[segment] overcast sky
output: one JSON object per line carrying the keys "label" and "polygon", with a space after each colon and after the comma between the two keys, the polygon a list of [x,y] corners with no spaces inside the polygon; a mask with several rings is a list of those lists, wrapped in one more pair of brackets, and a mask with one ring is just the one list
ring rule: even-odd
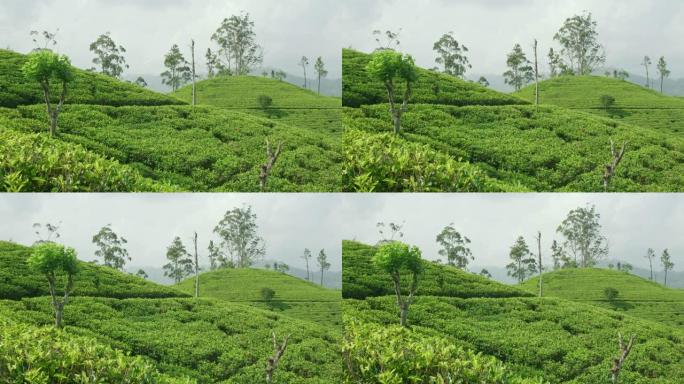
{"label": "overcast sky", "polygon": [[505,71],[506,54],[512,50],[514,44],[520,43],[530,58],[533,39],[537,37],[546,72],[546,54],[550,47],[557,48],[552,39],[565,19],[586,10],[592,12],[597,23],[600,41],[606,48],[608,66],[624,68],[633,73],[643,74],[644,70],[639,64],[645,55],[649,55],[654,62],[663,54],[668,61],[674,78],[684,77],[684,49],[681,44],[681,39],[684,34],[684,7],[681,0],[662,0],[654,1],[632,0],[383,0],[344,0],[350,13],[344,19],[350,22],[343,45],[370,52],[377,46],[370,31],[402,28],[400,50],[413,54],[419,65],[429,68],[435,66],[435,57],[432,47],[442,34],[453,31],[457,40],[469,48],[469,58],[472,65],[471,73],[499,75]]}
{"label": "overcast sky", "polygon": [[190,38],[196,39],[201,71],[205,71],[204,52],[211,46],[210,37],[224,19],[243,10],[250,13],[254,22],[258,42],[264,49],[264,65],[283,69],[290,73],[299,74],[302,70],[296,65],[304,54],[308,56],[312,65],[316,57],[322,56],[329,70],[329,78],[339,78],[341,74],[341,48],[343,35],[335,16],[339,1],[331,0],[229,0],[1,0],[0,5],[0,47],[22,52],[30,51],[34,45],[28,33],[32,30],[55,30],[60,27],[57,50],[70,56],[75,66],[90,69],[93,56],[88,48],[98,35],[110,31],[113,39],[127,49],[126,58],[131,68],[124,73],[149,74],[157,75],[163,71],[163,55],[177,42],[189,59]]}
{"label": "overcast sky", "polygon": [[267,258],[283,261],[293,266],[303,267],[300,256],[305,246],[315,251],[324,247],[332,261],[332,270],[340,270],[341,239],[353,239],[372,244],[380,240],[375,224],[380,221],[405,222],[404,241],[420,246],[426,259],[439,259],[435,236],[452,221],[458,231],[472,240],[471,249],[478,266],[504,266],[508,261],[509,248],[520,234],[532,245],[537,231],[541,231],[543,252],[548,256],[552,239],[562,240],[554,231],[570,210],[586,204],[595,204],[600,215],[604,234],[609,240],[611,258],[629,262],[636,266],[647,267],[647,261],[643,257],[650,246],[659,254],[668,247],[678,271],[684,270],[684,196],[675,194],[365,194],[92,194],[15,194],[0,196],[0,238],[30,244],[37,240],[30,225],[35,222],[61,222],[62,243],[76,247],[82,260],[92,260],[94,249],[90,238],[103,226],[111,222],[114,230],[129,240],[129,250],[135,265],[143,266],[164,264],[166,247],[177,234],[189,245],[192,232],[198,230],[201,250],[205,250],[213,228],[227,210],[243,204],[252,205],[257,216],[260,232],[267,242]]}

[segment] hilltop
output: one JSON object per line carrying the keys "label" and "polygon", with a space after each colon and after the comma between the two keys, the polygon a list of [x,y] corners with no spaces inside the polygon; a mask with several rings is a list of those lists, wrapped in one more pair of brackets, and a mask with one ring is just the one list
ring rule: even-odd
{"label": "hilltop", "polygon": [[[672,133],[681,136],[684,132],[684,98],[664,95],[655,90],[646,88],[630,82],[608,77],[590,76],[563,76],[540,82],[540,99],[543,104],[555,105],[594,114],[646,128],[652,128],[667,133]],[[530,102],[534,97],[534,86],[529,86],[513,94]],[[604,95],[612,96],[615,100],[614,105],[606,109],[601,103],[600,98]]]}
{"label": "hilltop", "polygon": [[[216,299],[227,302],[243,303],[258,307],[271,310],[304,320],[312,321],[332,326],[339,326],[341,322],[341,315],[340,306],[341,296],[340,291],[324,288],[316,284],[283,273],[262,269],[246,269],[223,269],[200,273],[200,296]],[[195,288],[195,278],[191,277],[174,286],[179,290],[194,296]],[[269,288],[275,291],[275,296],[269,303],[262,298],[261,288]]]}
{"label": "hilltop", "polygon": [[[176,98],[151,91],[134,84],[128,83],[100,74],[73,68],[75,76],[74,82],[70,85],[66,103],[75,104],[85,104],[119,106],[130,105],[172,105],[185,104],[184,102]],[[22,105],[40,104],[44,102],[43,94],[38,84],[27,80],[21,72],[21,68],[26,61],[27,56],[16,52],[0,49],[0,107],[7,107],[12,108]]]}
{"label": "hilltop", "polygon": [[[385,100],[378,92],[383,85],[368,79],[363,66],[344,64],[354,70],[345,80],[344,105],[361,107],[344,109],[345,143],[344,185],[348,190],[403,191],[584,191],[602,191],[605,165],[611,161],[610,142],[629,141],[629,147],[611,182],[610,191],[681,191],[684,187],[684,137],[667,132],[625,123],[557,106],[545,105],[536,108],[517,97],[496,92],[454,77],[422,71],[413,102],[402,117],[402,130],[398,137],[391,138],[392,124]],[[441,99],[428,95],[429,81],[436,78],[440,89],[446,84],[468,90]],[[368,60],[370,56],[356,52],[347,52],[345,59],[354,62]],[[374,89],[374,97],[358,97],[365,89]],[[452,179],[445,182],[439,177],[456,172]]]}
{"label": "hilltop", "polygon": [[[584,268],[580,269],[565,269],[543,274],[544,290],[544,295],[550,297],[556,297],[590,304],[619,311],[630,315],[660,322],[665,324],[684,328],[684,290],[667,288],[660,284],[625,272],[608,269]],[[522,288],[526,289],[531,292],[538,290],[538,276],[523,283]],[[603,291],[607,288],[615,288],[619,293],[618,297],[610,302]]]}
{"label": "hilltop", "polygon": [[[684,377],[684,332],[672,327],[589,305],[556,298],[542,298],[530,297],[526,294],[508,297],[491,296],[491,292],[508,291],[511,287],[492,281],[479,292],[468,288],[472,283],[465,279],[461,289],[459,277],[468,275],[461,272],[452,282],[453,291],[470,291],[467,298],[440,295],[423,289],[424,284],[430,285],[434,277],[420,277],[418,291],[410,310],[408,318],[410,330],[416,337],[427,341],[436,337],[447,340],[448,344],[474,351],[504,362],[508,370],[524,378],[540,377],[551,383],[599,383],[608,379],[613,358],[617,350],[617,332],[637,335],[636,345],[621,372],[621,380],[632,383],[679,383]],[[384,329],[398,323],[396,298],[390,291],[386,296],[368,297],[362,300],[346,298],[343,302],[343,316],[347,330],[356,329],[360,324]],[[369,277],[361,273],[368,266],[359,253],[370,254],[372,247],[352,242],[343,242],[343,259],[349,263],[344,267],[358,271],[351,279],[361,281]],[[386,289],[392,288],[388,281]]]}

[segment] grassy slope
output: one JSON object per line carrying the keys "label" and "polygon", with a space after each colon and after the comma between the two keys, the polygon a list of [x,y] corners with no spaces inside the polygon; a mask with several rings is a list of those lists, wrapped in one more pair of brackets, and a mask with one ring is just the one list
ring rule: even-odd
{"label": "grassy slope", "polygon": [[[284,142],[283,152],[269,177],[269,188],[273,191],[329,191],[339,189],[339,141],[326,134],[292,127],[243,113],[210,107],[169,106],[153,107],[120,107],[68,105],[60,116],[61,140],[80,144],[91,151],[134,166],[146,177],[176,185],[184,189],[196,191],[255,191],[259,189],[259,168],[266,160],[264,139],[268,137],[274,142]],[[0,124],[15,130],[28,132],[43,131],[44,107],[36,105],[9,109],[0,109]]]}
{"label": "grassy slope", "polygon": [[[593,76],[575,77],[570,76],[551,79],[540,83],[541,103],[561,106],[567,108],[576,109],[647,128],[654,128],[662,131],[680,134],[684,133],[684,98],[663,95],[656,91],[625,81],[613,78]],[[526,100],[533,100],[534,86],[529,86],[514,94]],[[609,95],[615,98],[615,105],[606,111],[600,102],[601,95]]]}
{"label": "grassy slope", "polygon": [[[684,332],[664,325],[588,305],[552,298],[515,297],[492,298],[490,292],[504,290],[509,287],[490,281],[490,287],[483,289],[479,298],[475,291],[466,298],[438,296],[428,296],[420,289],[409,313],[409,322],[414,331],[431,336],[437,335],[451,339],[454,343],[498,358],[520,374],[528,377],[541,376],[553,383],[597,383],[607,381],[612,360],[617,350],[616,331],[638,334],[637,343],[623,369],[621,379],[630,383],[678,383],[684,380]],[[381,325],[398,323],[396,299],[393,295],[376,297],[368,297],[363,300],[345,299],[343,303],[344,322],[371,322]],[[368,268],[360,254],[371,248],[352,242],[343,242],[343,258],[346,262],[345,271],[356,270],[357,274],[346,276],[345,287],[349,279],[360,281],[368,278],[360,273]],[[470,282],[463,285],[463,291],[470,292]],[[423,278],[420,284],[431,284],[431,279]],[[458,280],[452,286],[457,292],[460,288]]]}
{"label": "grassy slope", "polygon": [[[77,278],[78,282],[73,295],[78,296],[91,296],[121,298],[135,298],[139,297],[152,298],[177,297],[188,297],[182,292],[175,289],[155,284],[135,276],[121,273],[111,268],[84,262],[80,262],[81,270]],[[49,294],[45,277],[30,270],[26,262],[31,253],[31,248],[13,243],[0,241],[0,299],[18,299],[26,297],[44,296]]]}
{"label": "grassy slope", "polygon": [[[421,72],[427,79],[422,83],[418,82],[414,103],[404,115],[402,140],[426,144],[436,151],[455,159],[463,159],[486,171],[489,176],[507,184],[538,191],[601,191],[604,165],[610,161],[609,140],[630,140],[629,149],[610,186],[616,191],[679,191],[684,189],[684,140],[679,136],[597,117],[589,114],[557,107],[543,106],[537,112],[533,106],[505,105],[499,104],[514,104],[510,97],[455,78],[428,72]],[[380,96],[380,83],[369,83],[363,66],[356,63],[368,60],[369,55],[346,50],[344,58],[345,84],[344,105],[352,105],[381,103],[356,109],[346,109],[343,118],[345,129],[372,134],[391,131],[391,123],[384,98]],[[481,93],[453,90],[445,100],[433,96],[430,90],[429,78],[437,76],[443,88],[461,86],[470,89],[482,89]],[[444,105],[449,103],[468,105],[464,107]]]}
{"label": "grassy slope", "polygon": [[[225,269],[201,273],[200,278],[200,291],[201,297],[207,297],[229,302],[240,302],[282,313],[289,316],[338,327],[341,323],[341,315],[340,306],[341,296],[340,291],[328,289],[292,276],[268,270],[254,269]],[[180,283],[175,287],[184,292],[194,295],[195,287],[195,278],[189,278]],[[261,289],[266,287],[275,290],[275,298],[269,303],[263,301],[261,294]]]}
{"label": "grassy slope", "polygon": [[[684,330],[684,290],[667,288],[657,283],[620,271],[604,269],[567,269],[543,274],[545,296],[557,297],[570,300],[588,303],[609,309],[613,309],[631,315],[679,327]],[[609,287],[619,290],[619,297],[611,303],[606,298],[603,290]],[[535,292],[538,288],[538,276],[525,282],[522,288]]]}
{"label": "grassy slope", "polygon": [[[136,85],[119,81],[110,77],[74,68],[75,76],[74,82],[70,85],[67,103],[76,104],[90,104],[120,106],[125,105],[158,105],[183,104],[185,103],[173,97],[150,91]],[[11,51],[0,49],[0,107],[15,107],[19,105],[39,104],[44,102],[42,92],[38,83],[29,82],[22,74],[21,67],[25,62],[27,56]],[[57,89],[52,93],[57,93]]]}
{"label": "grassy slope", "polygon": [[[451,266],[440,265],[425,261],[423,274],[420,281],[418,294],[467,298],[472,297],[507,297],[530,296],[526,291],[494,282],[481,276],[466,272]],[[394,294],[390,278],[374,266],[371,260],[375,252],[375,247],[352,241],[344,240],[343,245],[343,298],[363,299],[372,296],[381,296]]]}
{"label": "grassy slope", "polygon": [[[341,102],[339,98],[320,96],[313,92],[288,83],[266,78],[253,76],[242,76],[240,77],[219,77],[197,82],[197,103],[201,105],[209,105],[217,107],[237,110],[261,117],[265,117],[294,127],[311,129],[339,134],[341,130],[340,116],[341,112]],[[191,86],[187,86],[172,94],[176,97],[187,102],[191,102]],[[261,109],[256,99],[261,95],[270,96],[274,104],[268,109]]]}

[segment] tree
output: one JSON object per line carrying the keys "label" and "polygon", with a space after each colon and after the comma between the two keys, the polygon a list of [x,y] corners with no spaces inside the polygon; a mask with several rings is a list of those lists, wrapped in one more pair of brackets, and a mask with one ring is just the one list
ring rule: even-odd
{"label": "tree", "polygon": [[559,53],[550,48],[548,55],[550,74],[550,78],[554,78],[558,76],[564,72],[564,68],[565,66],[561,57]]}
{"label": "tree", "polygon": [[649,67],[652,63],[652,62],[649,56],[644,56],[641,65],[645,67],[646,75],[646,79],[647,79],[646,83],[646,87],[649,88],[650,88],[650,84]]}
{"label": "tree", "polygon": [[194,250],[194,263],[193,263],[195,278],[195,298],[199,297],[200,288],[200,284],[199,273],[200,269],[198,259],[198,254],[197,241],[198,237],[197,232],[194,232],[193,240]]}
{"label": "tree", "polygon": [[193,263],[185,246],[179,237],[175,237],[171,245],[167,249],[166,257],[170,262],[163,266],[164,275],[173,279],[176,284],[180,282],[184,278],[193,273]]}
{"label": "tree", "polygon": [[190,81],[192,77],[191,69],[188,65],[188,63],[180,51],[178,45],[174,44],[164,58],[164,65],[168,69],[161,74],[162,78],[162,83],[171,87],[173,91],[177,90],[183,85]]}
{"label": "tree", "polygon": [[508,271],[508,275],[517,279],[518,283],[522,283],[524,281],[536,271],[535,261],[523,237],[520,236],[511,248],[509,255],[512,261],[505,267]]}
{"label": "tree", "polygon": [[143,279],[148,279],[149,277],[148,275],[143,269],[139,269],[136,273],[135,275]]}
{"label": "tree", "polygon": [[626,70],[622,69],[618,70],[614,70],[613,73],[613,77],[614,77],[623,81],[629,78],[629,74]]}
{"label": "tree", "polygon": [[[30,31],[30,36],[32,36],[32,40],[36,45],[34,51],[49,50],[51,49],[48,47],[54,47],[58,44],[56,38],[56,37],[60,30],[58,27],[55,32],[50,32],[46,30],[40,32],[36,30]],[[42,47],[38,41],[38,37],[39,35],[43,37],[44,43]]]}
{"label": "tree", "polygon": [[289,271],[289,265],[282,263],[274,262],[273,267],[274,271],[279,272],[284,274]]}
{"label": "tree", "polygon": [[603,94],[605,95],[600,96],[600,102],[601,104],[604,108],[607,113],[608,109],[612,107],[615,103],[616,99],[612,96],[608,95]]}
{"label": "tree", "polygon": [[262,109],[266,110],[271,107],[273,103],[273,99],[270,96],[266,95],[259,95],[257,98],[257,102]]}
{"label": "tree", "polygon": [[320,270],[321,274],[320,279],[320,285],[323,286],[323,276],[325,271],[329,269],[331,265],[327,260],[327,256],[324,249],[321,249],[317,258],[317,260]]}
{"label": "tree", "polygon": [[302,257],[305,261],[307,277],[307,281],[311,280],[310,276],[309,267],[309,261],[311,260],[312,256],[311,251],[307,248],[305,248]]}
{"label": "tree", "polygon": [[267,159],[266,163],[262,164],[260,173],[259,177],[260,181],[260,189],[262,192],[266,191],[267,183],[270,172],[282,152],[283,144],[282,142],[279,143],[274,151],[267,137],[266,142],[266,149]]}
{"label": "tree", "polygon": [[145,88],[149,85],[148,84],[143,77],[139,76],[135,81],[134,83],[139,86]]}
{"label": "tree", "polygon": [[645,258],[647,258],[649,262],[650,274],[650,279],[652,282],[654,278],[653,273],[653,260],[654,260],[656,256],[654,251],[652,248],[648,248]]}
{"label": "tree", "polygon": [[250,14],[244,12],[239,15],[234,15],[228,18],[224,19],[219,27],[212,35],[211,40],[215,42],[219,47],[215,65],[221,74],[247,75],[256,66],[262,63],[263,59],[263,54],[261,46],[256,41],[256,34],[254,31],[254,23],[250,18]]}
{"label": "tree", "polygon": [[539,102],[539,76],[538,53],[538,42],[535,38],[534,41],[533,47],[534,55],[534,69],[535,91],[535,105],[538,112]]}
{"label": "tree", "polygon": [[657,66],[657,70],[659,74],[660,78],[660,92],[663,93],[663,89],[664,79],[670,76],[671,72],[668,68],[664,57],[662,56],[661,56],[658,61]]}
{"label": "tree", "polygon": [[221,70],[221,64],[217,54],[212,51],[211,48],[208,48],[205,54],[205,60],[207,68],[207,74],[208,78],[212,78],[216,76],[217,72]]}
{"label": "tree", "polygon": [[244,206],[241,208],[235,208],[226,212],[224,216],[213,230],[221,239],[221,246],[226,249],[231,258],[230,262],[239,268],[248,268],[265,255],[265,246],[263,238],[259,236],[256,220],[257,216],[252,211],[251,206]]}
{"label": "tree", "polygon": [[89,50],[97,56],[91,61],[96,65],[100,66],[100,72],[111,77],[119,78],[123,72],[124,68],[128,69],[129,67],[123,55],[126,51],[124,47],[115,43],[111,37],[109,31],[107,33],[100,35],[97,40],[90,44]]}
{"label": "tree", "polygon": [[277,367],[278,363],[285,351],[287,347],[288,341],[290,335],[288,335],[284,338],[282,343],[278,344],[275,333],[272,332],[273,345],[274,351],[274,355],[268,358],[267,362],[266,373],[266,382],[271,383],[273,379],[273,375]]}
{"label": "tree", "polygon": [[490,85],[489,81],[483,76],[480,76],[480,77],[477,82],[479,84],[482,86],[487,87],[491,86]]}
{"label": "tree", "polygon": [[598,40],[597,23],[592,18],[592,14],[586,12],[581,15],[576,15],[567,19],[559,30],[554,36],[554,40],[558,41],[562,47],[561,54],[568,60],[570,69],[577,75],[589,75],[597,67],[605,62],[605,52],[603,47]]}
{"label": "tree", "polygon": [[608,191],[609,184],[617,169],[624,155],[628,143],[627,141],[623,142],[622,146],[620,151],[617,151],[614,142],[610,139],[610,147],[611,151],[612,159],[611,163],[605,166],[604,177],[604,191]]}
{"label": "tree", "polygon": [[664,273],[664,285],[667,286],[667,279],[668,271],[672,270],[675,264],[671,261],[671,257],[667,248],[662,252],[661,259],[661,263],[663,267]]}
{"label": "tree", "polygon": [[539,275],[539,297],[543,297],[543,272],[544,268],[542,263],[541,244],[541,232],[538,232],[538,234],[536,238],[538,245],[538,251],[537,268]]}
{"label": "tree", "polygon": [[607,300],[611,302],[613,302],[618,296],[619,295],[619,291],[617,289],[610,287],[606,287],[604,290],[604,294]]}
{"label": "tree", "polygon": [[282,82],[286,77],[287,79],[287,74],[282,70],[278,70],[276,71],[272,71],[271,77],[274,79],[275,79]]}
{"label": "tree", "polygon": [[[412,95],[413,84],[418,80],[418,73],[413,58],[409,55],[404,55],[398,52],[387,50],[375,52],[366,68],[370,76],[382,82],[387,90],[391,114],[394,125],[394,133],[398,135],[401,127],[401,116],[407,109],[409,101]],[[405,83],[404,94],[400,105],[397,105],[398,100],[395,94],[398,90],[395,83],[397,81]]]}
{"label": "tree", "polygon": [[520,90],[526,84],[534,80],[534,70],[519,44],[515,44],[513,50],[508,54],[506,63],[510,69],[503,74],[506,83],[514,87],[516,91]]}
{"label": "tree", "polygon": [[[50,137],[55,137],[57,134],[57,125],[58,117],[63,107],[68,91],[69,84],[73,81],[74,77],[73,72],[69,58],[65,56],[56,54],[50,51],[43,50],[35,52],[29,54],[22,68],[23,75],[28,79],[36,82],[41,86],[47,110]],[[55,106],[50,85],[54,80],[61,89],[58,100]]]}
{"label": "tree", "polygon": [[192,89],[191,94],[192,106],[196,106],[196,81],[197,79],[195,63],[195,43],[194,39],[192,39],[190,49],[191,47],[191,69]]}
{"label": "tree", "polygon": [[601,226],[599,222],[600,214],[596,212],[595,206],[579,207],[569,212],[567,216],[557,228],[556,232],[565,237],[564,248],[569,249],[574,257],[574,264],[583,268],[588,267],[593,267],[608,254],[608,247],[606,238],[601,233]]}
{"label": "tree", "polygon": [[273,299],[275,295],[275,291],[272,289],[267,287],[263,287],[260,291],[261,296],[264,301],[269,302]]}
{"label": "tree", "polygon": [[551,248],[551,256],[553,260],[554,264],[554,271],[562,268],[574,267],[573,266],[566,253],[563,247],[555,240],[553,240]]}
{"label": "tree", "polygon": [[[45,242],[34,246],[31,255],[26,261],[30,268],[45,276],[48,282],[55,318],[55,328],[62,328],[62,323],[64,306],[68,304],[69,298],[74,289],[74,277],[78,273],[79,268],[75,250],[52,242]],[[58,296],[57,287],[58,280],[64,280],[63,294],[60,299]]]}
{"label": "tree", "polygon": [[111,223],[99,229],[101,230],[92,237],[92,241],[98,249],[95,252],[95,256],[102,259],[104,265],[119,270],[123,271],[124,266],[127,261],[131,261],[128,251],[124,248],[127,241],[125,238],[118,235],[111,229]]}
{"label": "tree", "polygon": [[[401,28],[396,32],[389,30],[384,31],[379,30],[375,30],[372,32],[375,37],[375,41],[377,42],[378,46],[375,51],[386,50],[393,50],[399,47],[400,43],[399,37],[401,33],[402,29]],[[385,40],[384,44],[380,39],[384,36]]]}
{"label": "tree", "polygon": [[446,258],[449,265],[455,266],[460,269],[466,269],[469,262],[474,260],[471,251],[468,247],[471,241],[467,237],[463,236],[455,230],[453,222],[448,225],[436,236],[436,242],[442,247],[438,252],[439,255]]}
{"label": "tree", "polygon": [[492,277],[491,273],[486,269],[482,269],[480,273],[479,273],[480,275],[489,279],[493,278]]}
{"label": "tree", "polygon": [[328,74],[328,72],[325,68],[324,62],[323,61],[321,57],[319,56],[316,61],[314,67],[318,77],[318,93],[320,96],[321,90],[321,78],[325,78]]}
{"label": "tree", "polygon": [[[394,241],[380,245],[372,259],[374,265],[383,271],[389,274],[393,282],[398,305],[400,310],[400,326],[406,326],[409,309],[418,286],[418,280],[423,271],[422,258],[420,249],[414,246],[410,246],[400,242]],[[408,297],[402,295],[401,277],[404,272],[410,274],[410,283],[408,289]]]}
{"label": "tree", "polygon": [[622,335],[618,332],[618,337],[620,353],[618,357],[613,360],[613,365],[611,369],[611,374],[612,384],[617,384],[620,372],[623,364],[626,359],[631,351],[635,337],[635,335],[631,336],[631,337],[627,345],[625,345]]}
{"label": "tree", "polygon": [[223,263],[225,262],[225,258],[221,251],[220,247],[216,245],[211,239],[208,246],[208,256],[210,263],[210,270],[215,270],[220,267],[222,268],[227,267]]}
{"label": "tree", "polygon": [[306,89],[308,88],[307,81],[307,74],[306,70],[309,64],[309,61],[307,57],[306,56],[302,56],[300,60],[298,65],[302,67],[303,69],[304,81],[304,85],[302,86]]}
{"label": "tree", "polygon": [[[33,227],[35,235],[40,239],[36,243],[36,244],[48,242],[52,242],[54,237],[55,240],[60,237],[59,230],[62,222],[56,224],[46,223],[44,225],[39,223],[33,223],[32,227]],[[46,234],[45,238],[41,233],[45,229]]]}
{"label": "tree", "polygon": [[395,237],[403,238],[404,234],[402,230],[406,222],[399,224],[392,222],[386,223],[382,222],[378,222],[376,225],[381,239],[380,243],[385,242],[390,242],[395,240]]}
{"label": "tree", "polygon": [[472,68],[466,55],[468,49],[465,45],[461,45],[455,38],[453,32],[450,32],[445,34],[437,41],[433,44],[433,49],[438,55],[434,62],[443,66],[443,72],[453,76],[463,77],[467,69]]}

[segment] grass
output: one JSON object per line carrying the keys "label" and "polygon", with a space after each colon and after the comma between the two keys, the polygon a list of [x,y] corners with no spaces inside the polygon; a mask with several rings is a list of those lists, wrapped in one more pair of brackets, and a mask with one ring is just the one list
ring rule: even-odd
{"label": "grass", "polygon": [[[560,106],[566,108],[579,110],[646,128],[652,128],[663,132],[683,135],[684,131],[684,98],[664,95],[655,90],[649,89],[639,85],[613,78],[593,76],[587,76],[577,77],[570,76],[551,79],[540,83],[541,103]],[[514,95],[532,102],[534,95],[534,86],[524,88]],[[609,95],[615,98],[615,104],[606,110],[600,103],[601,95]]]}
{"label": "grass", "polygon": [[[659,322],[684,329],[684,290],[667,288],[660,284],[625,272],[606,269],[565,269],[543,274],[545,296],[554,297],[596,305],[603,308],[612,309],[630,315]],[[533,293],[538,289],[538,276],[523,283],[522,287]],[[605,288],[613,288],[618,290],[619,294],[615,300],[611,301],[606,298],[604,292]]]}
{"label": "grass", "polygon": [[[341,323],[341,313],[340,306],[341,296],[340,291],[324,288],[296,277],[269,270],[255,269],[221,269],[200,274],[200,297],[206,297],[228,302],[234,302],[247,304],[304,320],[315,322],[333,327],[339,327]],[[193,276],[176,285],[177,289],[194,296],[195,288],[195,280]],[[261,288],[269,288],[275,290],[275,296],[269,303],[261,297]]]}

